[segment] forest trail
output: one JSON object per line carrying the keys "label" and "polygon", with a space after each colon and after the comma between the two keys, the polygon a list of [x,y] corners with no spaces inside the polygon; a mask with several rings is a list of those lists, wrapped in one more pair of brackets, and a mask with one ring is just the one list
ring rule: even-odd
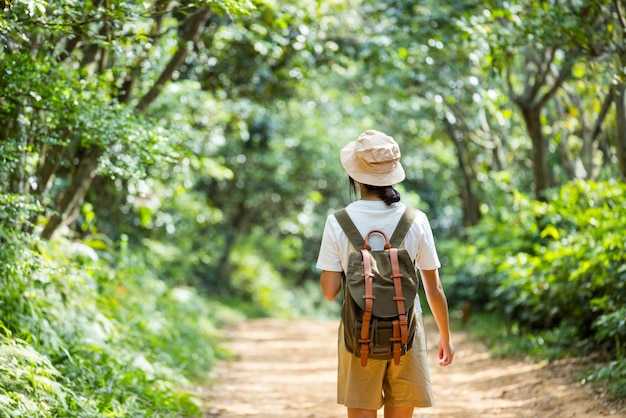
{"label": "forest trail", "polygon": [[[231,335],[226,336],[227,345],[234,355],[233,361],[218,364],[215,370],[216,384],[204,395],[209,401],[209,410],[204,417],[234,418],[239,417],[276,418],[342,418],[346,416],[345,408],[335,404],[337,321],[260,319],[245,322],[233,329]],[[531,417],[536,418],[577,417],[594,418],[607,417],[626,418],[625,414],[614,409],[590,386],[574,382],[581,369],[574,361],[562,361],[549,364],[497,359],[493,359],[484,345],[460,330],[453,333],[456,352],[454,364],[445,368],[437,365],[437,331],[431,318],[425,318],[429,344],[429,359],[436,407],[415,410],[414,417],[423,418],[437,417],[456,418],[508,418]]]}

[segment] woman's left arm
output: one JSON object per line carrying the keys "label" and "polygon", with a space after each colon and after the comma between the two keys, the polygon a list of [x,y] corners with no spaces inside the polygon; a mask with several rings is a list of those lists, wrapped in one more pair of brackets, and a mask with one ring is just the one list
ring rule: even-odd
{"label": "woman's left arm", "polygon": [[439,350],[440,366],[446,366],[452,363],[455,352],[451,337],[449,322],[449,317],[447,301],[437,268],[432,270],[419,270],[427,299],[440,333]]}

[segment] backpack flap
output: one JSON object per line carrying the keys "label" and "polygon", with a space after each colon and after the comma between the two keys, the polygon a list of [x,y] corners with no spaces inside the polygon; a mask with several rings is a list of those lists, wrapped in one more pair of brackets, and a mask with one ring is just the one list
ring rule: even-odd
{"label": "backpack flap", "polygon": [[[382,318],[391,318],[398,315],[397,304],[394,298],[395,294],[393,278],[391,276],[392,269],[390,255],[390,250],[368,251],[373,275],[373,294],[377,297],[373,302],[373,315]],[[348,264],[348,270],[350,274],[345,276],[345,285],[348,290],[347,294],[351,295],[354,301],[361,309],[365,310],[365,301],[362,297],[365,293],[365,282],[362,275],[363,257],[361,252],[350,253]],[[417,275],[411,259],[407,251],[403,249],[397,249],[400,271],[403,275],[401,280],[402,286],[402,295],[406,298],[404,302],[405,310],[409,311],[414,304],[418,288]]]}

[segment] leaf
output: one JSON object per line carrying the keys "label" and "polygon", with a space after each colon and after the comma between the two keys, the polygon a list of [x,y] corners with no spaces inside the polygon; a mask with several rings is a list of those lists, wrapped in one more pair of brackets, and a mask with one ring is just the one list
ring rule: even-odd
{"label": "leaf", "polygon": [[578,78],[582,78],[585,74],[585,68],[583,63],[576,63],[572,68],[572,72],[575,77]]}
{"label": "leaf", "polygon": [[502,116],[506,119],[511,119],[513,116],[513,111],[510,109],[505,109],[501,111]]}
{"label": "leaf", "polygon": [[540,237],[543,238],[550,237],[556,240],[560,239],[560,235],[558,229],[553,225],[549,225],[541,231]]}

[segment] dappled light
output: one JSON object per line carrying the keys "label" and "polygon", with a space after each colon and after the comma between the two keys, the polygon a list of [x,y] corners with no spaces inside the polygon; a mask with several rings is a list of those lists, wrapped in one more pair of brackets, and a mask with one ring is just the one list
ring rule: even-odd
{"label": "dappled light", "polygon": [[[434,235],[443,287],[454,316],[452,335],[459,345],[459,363],[433,373],[436,406],[418,416],[465,417],[518,417],[623,416],[626,381],[626,9],[619,0],[556,1],[518,0],[501,2],[413,0],[84,0],[0,0],[0,417],[50,418],[255,416],[344,416],[346,411],[334,404],[334,360],[324,357],[337,350],[328,321],[338,322],[340,301],[327,302],[322,293],[316,263],[326,217],[356,199],[339,159],[339,150],[367,129],[388,133],[399,145],[406,179],[395,185],[403,203],[424,212]],[[307,326],[319,333],[313,357],[299,350]]]}

